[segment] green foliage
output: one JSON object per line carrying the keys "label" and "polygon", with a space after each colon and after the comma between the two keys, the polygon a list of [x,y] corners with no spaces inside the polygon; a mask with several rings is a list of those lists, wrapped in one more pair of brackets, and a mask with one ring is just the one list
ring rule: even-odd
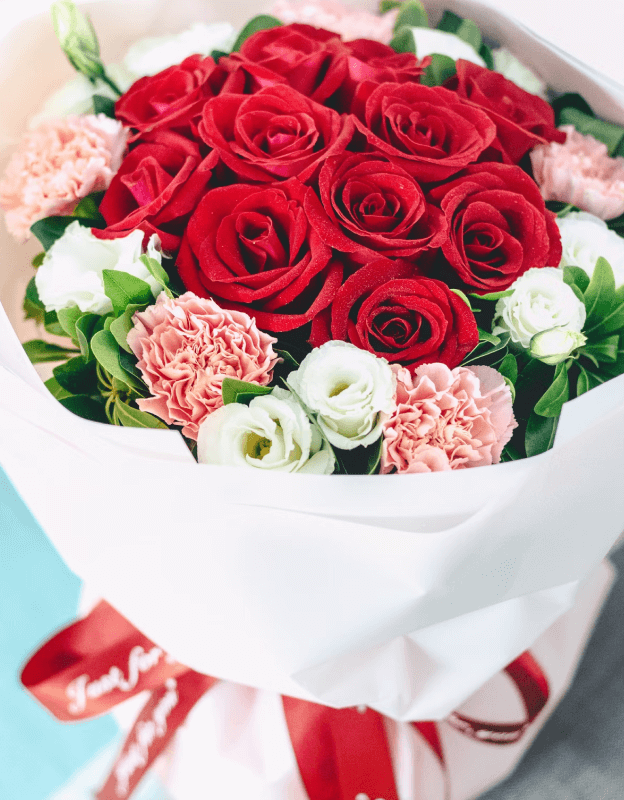
{"label": "green foliage", "polygon": [[487,333],[479,328],[480,339],[479,343],[467,357],[462,362],[461,366],[466,366],[477,363],[480,364],[487,363],[495,354],[499,354],[504,357],[502,351],[506,349],[509,343],[510,337],[509,333],[505,333],[500,335]]}
{"label": "green foliage", "polygon": [[93,96],[93,108],[94,114],[103,114],[115,120],[115,101],[108,97],[97,94]]}
{"label": "green foliage", "polygon": [[153,277],[165,292],[167,297],[172,298],[174,294],[169,287],[169,277],[167,273],[160,263],[155,259],[151,258],[147,255],[143,255],[140,259]]}
{"label": "green foliage", "polygon": [[91,395],[97,391],[97,381],[94,361],[88,362],[81,356],[77,356],[54,368],[53,374],[60,386],[68,392],[72,394],[86,394]]}
{"label": "green foliage", "polygon": [[89,420],[104,423],[108,423],[104,403],[101,398],[95,398],[89,395],[69,395],[65,397],[59,398],[62,405],[76,415]]}
{"label": "green foliage", "polygon": [[557,417],[560,415],[563,405],[570,397],[570,390],[568,372],[570,366],[570,362],[562,362],[556,366],[554,379],[551,385],[548,389],[535,405],[534,413],[540,416],[547,417]]}
{"label": "green foliage", "polygon": [[129,304],[121,315],[110,323],[109,331],[114,337],[118,345],[127,352],[132,353],[131,349],[127,343],[127,338],[128,334],[133,327],[133,316],[138,311],[143,311],[146,307],[145,305]]}
{"label": "green foliage", "polygon": [[76,339],[76,323],[83,313],[77,306],[72,306],[58,311],[57,314],[59,323],[65,335],[72,339]]}
{"label": "green foliage", "polygon": [[46,381],[44,385],[57,400],[72,396],[69,392],[62,387],[54,377],[52,377]]}
{"label": "green foliage", "polygon": [[558,422],[558,417],[548,417],[540,416],[534,413],[529,418],[526,429],[525,442],[526,454],[528,458],[542,453],[552,448],[556,433]]}
{"label": "green foliage", "polygon": [[123,384],[129,390],[135,389],[142,394],[143,387],[140,381],[123,367],[120,358],[120,351],[119,346],[113,334],[109,331],[105,330],[101,330],[94,335],[90,343],[91,350],[96,360],[104,370]]}
{"label": "green foliage", "polygon": [[480,30],[474,21],[462,18],[450,11],[445,11],[441,20],[438,26],[439,30],[456,35],[461,39],[469,44],[479,53],[482,46],[482,38]]}
{"label": "green foliage", "polygon": [[402,4],[401,0],[382,0],[379,4],[379,13],[383,15],[389,11],[400,8]]}
{"label": "green foliage", "polygon": [[403,27],[395,31],[396,32],[388,45],[398,53],[409,53],[416,54],[416,46],[414,36],[410,27]]}
{"label": "green foliage", "polygon": [[456,74],[456,64],[454,60],[448,56],[440,54],[433,54],[431,63],[426,69],[421,78],[421,83],[428,86],[440,86]]}
{"label": "green foliage", "polygon": [[232,52],[238,52],[246,40],[251,36],[259,31],[275,28],[284,25],[280,20],[270,15],[262,14],[255,17],[246,24],[240,33],[232,49]]}
{"label": "green foliage", "polygon": [[225,377],[222,383],[222,396],[224,405],[228,405],[232,403],[237,403],[248,404],[254,397],[272,393],[272,388],[228,377]]}
{"label": "green foliage", "polygon": [[406,0],[398,6],[400,9],[394,27],[395,34],[403,27],[420,27],[429,28],[429,23],[427,13],[422,3],[417,0]]}
{"label": "green foliage", "polygon": [[158,429],[168,429],[168,426],[158,418],[148,413],[139,410],[124,402],[117,396],[114,406],[114,412],[120,424],[126,427],[132,427]]}
{"label": "green foliage", "polygon": [[28,357],[33,364],[49,362],[56,362],[66,360],[77,354],[77,350],[63,347],[43,341],[44,340],[35,339],[24,343],[23,346]]}
{"label": "green foliage", "polygon": [[125,272],[116,270],[103,270],[103,280],[105,293],[112,303],[115,315],[123,314],[128,305],[147,305],[153,302],[154,298],[149,284],[142,280]]}

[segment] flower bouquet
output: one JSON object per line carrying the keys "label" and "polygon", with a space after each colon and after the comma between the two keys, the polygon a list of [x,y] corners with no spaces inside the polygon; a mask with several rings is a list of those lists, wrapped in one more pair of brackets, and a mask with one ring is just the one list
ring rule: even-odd
{"label": "flower bouquet", "polygon": [[[105,604],[39,651],[23,681],[59,718],[85,718],[147,688],[154,693],[102,797],[126,796],[184,719],[200,746],[223,711],[250,717],[243,738],[256,726],[287,740],[277,781],[265,769],[251,791],[282,797],[413,796],[415,736],[446,777],[448,797],[470,797],[507,773],[529,743],[529,725],[565,690],[609,578],[598,566],[623,528],[622,480],[624,331],[624,128],[595,114],[624,121],[617,95],[514,24],[481,4],[384,2],[376,13],[328,3],[278,3],[236,26],[200,24],[182,3],[179,23],[196,23],[181,35],[135,42],[120,65],[105,67],[93,27],[70,1],[52,7],[57,37],[79,77],[47,100],[9,161],[0,189],[8,229],[16,239],[41,243],[22,304],[27,318],[46,332],[20,346],[4,313],[0,320],[0,461],[70,566],[130,621]],[[491,703],[476,714],[455,711],[504,668],[517,686],[527,715],[521,724],[492,723]],[[508,745],[509,756],[487,756],[472,778],[461,771],[466,739]],[[189,796],[198,765],[180,777],[185,745],[171,781],[181,797]],[[109,3],[94,26],[123,49]],[[234,798],[242,792],[223,758],[214,767]],[[356,757],[382,765],[365,778],[344,766]],[[153,739],[138,754],[133,737],[150,721]],[[44,385],[28,360],[56,365]],[[70,651],[74,665],[55,673],[50,666]],[[331,769],[324,743],[329,735],[338,750]],[[146,656],[128,663],[119,643]],[[567,645],[548,653],[566,625]],[[174,717],[187,683],[187,708]],[[137,18],[160,4],[142,3]]]}

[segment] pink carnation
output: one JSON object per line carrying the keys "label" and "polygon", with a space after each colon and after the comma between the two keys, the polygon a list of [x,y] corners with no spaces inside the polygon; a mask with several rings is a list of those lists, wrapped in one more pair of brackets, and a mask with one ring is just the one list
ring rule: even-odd
{"label": "pink carnation", "polygon": [[517,424],[513,415],[511,393],[501,374],[488,366],[458,367],[452,370],[439,362],[418,367],[413,378],[405,368],[393,367],[397,377],[397,409],[383,422],[382,473],[416,473],[468,468],[497,463]]}
{"label": "pink carnation", "polygon": [[368,12],[352,10],[340,3],[329,0],[276,0],[268,13],[278,18],[286,24],[301,23],[310,25],[337,33],[346,41],[363,38],[375,40],[388,44],[393,36],[393,28],[398,11],[394,10],[380,16]]}
{"label": "pink carnation", "polygon": [[161,292],[155,304],[134,316],[134,327],[128,335],[128,344],[139,360],[138,366],[153,397],[137,400],[140,410],[153,414],[169,424],[181,424],[183,435],[196,440],[200,425],[208,415],[223,405],[221,387],[225,376],[266,386],[272,378],[272,368],[277,358],[271,345],[278,340],[258,330],[254,319],[243,312],[222,310],[213,300],[198,297],[190,291],[176,299],[169,299]]}
{"label": "pink carnation", "polygon": [[554,200],[571,204],[604,220],[614,219],[624,213],[624,157],[609,158],[607,146],[590,135],[582,135],[572,125],[559,128],[568,135],[564,144],[553,143],[537,146],[530,154],[535,178],[545,200]]}
{"label": "pink carnation", "polygon": [[19,150],[12,156],[0,185],[0,206],[4,209],[7,229],[17,240],[26,241],[29,237],[29,229],[33,223],[48,216],[70,214],[79,200],[91,193],[106,190],[120,165],[126,148],[128,134],[120,122],[101,115],[75,116],[47,121],[24,136]]}

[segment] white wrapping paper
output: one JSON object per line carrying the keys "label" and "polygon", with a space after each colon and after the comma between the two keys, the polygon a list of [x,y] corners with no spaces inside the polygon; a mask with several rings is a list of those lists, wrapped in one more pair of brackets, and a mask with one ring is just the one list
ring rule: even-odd
{"label": "white wrapping paper", "polygon": [[[22,350],[8,318],[26,339],[34,334],[19,324],[21,294],[30,274],[27,249],[15,246],[2,231],[0,296],[10,317],[0,310],[0,463],[69,566],[151,638],[193,669],[246,685],[338,706],[365,704],[396,720],[443,718],[530,645],[573,604],[580,582],[596,567],[624,528],[624,375],[566,406],[554,451],[520,462],[445,474],[382,477],[278,475],[196,465],[177,433],[114,428],[76,418],[50,397]],[[26,24],[0,53],[0,91],[5,115],[0,123],[0,145],[13,141],[46,92],[66,78],[66,66],[42,20]],[[431,2],[432,18],[443,6],[474,18],[486,34],[516,50],[557,89],[581,91],[599,114],[624,123],[624,98],[606,79],[590,74],[514,22],[479,3]],[[131,6],[112,0],[89,5],[108,60],[115,60],[133,38],[171,30],[171,6],[179,29],[194,19],[220,20],[219,4],[141,0]],[[248,0],[224,12],[237,25],[260,9]],[[35,35],[38,39],[36,70],[21,67]]]}

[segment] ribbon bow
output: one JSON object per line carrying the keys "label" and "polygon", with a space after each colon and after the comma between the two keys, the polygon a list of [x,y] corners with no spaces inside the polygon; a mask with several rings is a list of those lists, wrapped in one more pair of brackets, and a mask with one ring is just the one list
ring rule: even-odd
{"label": "ribbon bow", "polygon": [[[103,600],[84,618],[63,629],[37,651],[22,670],[21,680],[26,689],[56,718],[67,723],[83,720],[105,713],[128,698],[146,690],[152,692],[124,744],[107,781],[96,796],[98,800],[127,800],[157,757],[163,751],[198,700],[217,683],[218,679],[195,672],[173,659]],[[292,697],[282,697],[284,713],[301,777],[310,800],[368,800],[372,798],[399,800],[383,716],[370,708],[335,709]],[[531,654],[526,652],[505,669],[518,690],[527,712],[524,721],[507,724],[487,723],[453,712],[446,722],[464,734],[483,743],[504,745],[518,741],[547,703],[549,695],[548,680]],[[446,767],[438,726],[434,721],[412,723],[439,761],[446,778]]]}

